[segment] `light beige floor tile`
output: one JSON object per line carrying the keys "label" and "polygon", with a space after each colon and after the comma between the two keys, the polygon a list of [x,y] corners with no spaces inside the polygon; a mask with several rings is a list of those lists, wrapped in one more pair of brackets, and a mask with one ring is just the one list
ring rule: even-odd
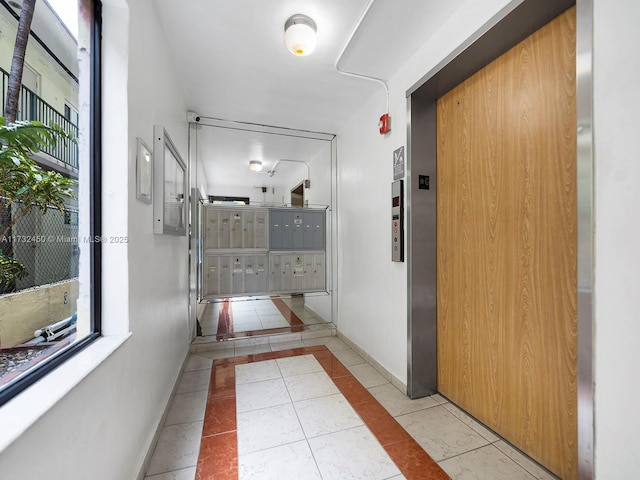
{"label": "light beige floor tile", "polygon": [[265,344],[257,345],[242,347],[236,347],[235,352],[235,356],[250,355],[260,353],[265,353],[271,351],[270,345],[267,343]]}
{"label": "light beige floor tile", "polygon": [[275,314],[259,314],[260,321],[264,324],[273,324],[280,323],[280,324],[284,323],[284,326],[290,326],[290,324],[285,320],[284,316],[279,313]]}
{"label": "light beige floor tile", "polygon": [[202,334],[202,336],[215,336],[217,333],[217,327],[210,327],[202,326],[201,330]]}
{"label": "light beige floor tile", "polygon": [[351,349],[345,349],[343,350],[338,350],[333,352],[333,355],[340,360],[346,367],[350,366],[364,364],[367,362],[363,358]]}
{"label": "light beige floor tile", "polygon": [[234,345],[236,349],[242,347],[260,345],[269,344],[269,337],[260,336],[262,337],[257,337],[239,338],[230,343]]}
{"label": "light beige floor tile", "polygon": [[326,344],[327,348],[333,352],[335,352],[339,350],[343,350],[350,349],[350,347],[344,342],[340,339],[336,337],[334,337],[331,342],[330,342]]}
{"label": "light beige floor tile", "polygon": [[291,310],[301,319],[306,319],[310,318],[318,320],[312,313],[307,310],[303,308],[297,307],[295,307]]}
{"label": "light beige floor tile", "polygon": [[[262,328],[263,330],[282,328],[290,328],[291,326],[286,320],[282,319],[277,319],[274,315],[274,320],[270,320],[264,321],[261,322]],[[264,317],[262,318],[266,318],[268,317]]]}
{"label": "light beige floor tile", "polygon": [[[301,333],[302,340],[306,340],[325,339],[327,344],[335,335],[335,329],[332,329],[323,324],[319,325],[312,325],[306,329]],[[324,328],[313,328],[319,326]]]}
{"label": "light beige floor tile", "polygon": [[232,331],[237,332],[251,332],[255,330],[262,330],[262,323],[260,317],[252,318],[254,317],[243,320],[236,322],[234,319]]}
{"label": "light beige floor tile", "polygon": [[309,316],[307,317],[300,317],[300,318],[305,325],[309,326],[318,325],[323,325],[327,323],[323,320],[313,316]]}
{"label": "light beige floor tile", "polygon": [[234,302],[231,306],[232,311],[235,315],[236,312],[255,312],[255,304],[254,306],[252,301],[252,303],[246,302]]}
{"label": "light beige floor tile", "polygon": [[366,388],[368,388],[389,383],[389,381],[370,365],[365,363],[365,364],[349,366],[347,367],[357,380]]}
{"label": "light beige floor tile", "polygon": [[198,354],[205,352],[217,350],[233,350],[235,344],[231,341],[220,341],[214,336],[196,337],[193,343],[195,344],[198,350]]}
{"label": "light beige floor tile", "polygon": [[313,355],[305,355],[301,356],[278,359],[276,361],[278,366],[283,377],[287,377],[309,373],[320,372],[324,371],[323,368]]}
{"label": "light beige floor tile", "polygon": [[491,443],[498,441],[500,438],[492,432],[470,416],[456,406],[450,403],[443,404],[443,406],[466,425],[473,429],[477,433],[486,439]]}
{"label": "light beige floor tile", "polygon": [[398,475],[400,471],[370,431],[364,426],[362,426],[310,439],[309,444],[323,478],[335,480],[382,480]]}
{"label": "light beige floor tile", "polygon": [[145,480],[194,480],[196,473],[196,467],[190,467],[188,468],[174,471],[156,475],[150,476],[145,477]]}
{"label": "light beige floor tile", "polygon": [[527,472],[507,456],[492,445],[491,445],[471,451],[449,459],[439,462],[439,464],[453,480],[534,480],[534,477]]}
{"label": "light beige floor tile", "polygon": [[302,341],[292,341],[290,342],[283,342],[271,343],[270,346],[272,351],[277,351],[290,349],[295,348],[302,348],[306,346]]}
{"label": "light beige floor tile", "polygon": [[273,306],[269,307],[256,307],[256,313],[260,316],[276,315],[280,315],[280,312],[277,307]]}
{"label": "light beige floor tile", "polygon": [[338,389],[325,371],[311,373],[287,377],[283,379],[293,402],[318,397],[322,397],[339,393]]}
{"label": "light beige floor tile", "polygon": [[235,350],[232,348],[229,349],[211,350],[212,351],[199,352],[198,355],[214,360],[217,359],[235,357]]}
{"label": "light beige floor tile", "polygon": [[241,312],[233,315],[233,322],[234,326],[242,325],[250,323],[260,323],[260,316],[253,312]]}
{"label": "light beige floor tile", "polygon": [[275,360],[268,360],[259,362],[237,365],[235,367],[235,380],[237,385],[254,382],[281,378],[281,373]]}
{"label": "light beige floor tile", "polygon": [[198,457],[203,426],[203,422],[196,422],[186,424],[174,425],[163,427],[160,433],[157,444],[148,466],[146,474],[150,476],[157,474],[183,469],[196,466]]}
{"label": "light beige floor tile", "polygon": [[460,421],[443,406],[437,406],[409,414],[396,417],[396,419],[407,431],[425,450],[435,461],[440,461],[478,448],[488,444],[488,441]]}
{"label": "light beige floor tile", "polygon": [[206,403],[208,393],[207,389],[193,392],[177,394],[174,397],[170,406],[165,422],[165,426],[186,423],[190,423],[203,420],[205,415]]}
{"label": "light beige floor tile", "polygon": [[436,393],[436,394],[431,395],[431,397],[438,405],[442,405],[448,403],[447,399],[446,399],[439,394]]}
{"label": "light beige floor tile", "polygon": [[287,389],[282,378],[277,379],[236,385],[236,408],[238,413],[289,403],[291,402]]}
{"label": "light beige floor tile", "polygon": [[186,371],[182,373],[176,392],[178,394],[198,391],[203,390],[208,390],[211,373],[210,370],[202,370]]}
{"label": "light beige floor tile", "polygon": [[286,404],[237,414],[238,456],[306,439],[294,408],[290,402]]}
{"label": "light beige floor tile", "polygon": [[369,392],[379,401],[392,416],[398,416],[437,406],[436,401],[430,397],[426,397],[419,399],[412,400],[406,395],[399,391],[396,387],[389,383],[369,388]]}
{"label": "light beige floor tile", "polygon": [[345,398],[340,394],[330,396],[314,398],[293,403],[306,436],[308,439],[314,437],[331,433],[363,425],[363,422]]}
{"label": "light beige floor tile", "polygon": [[534,461],[504,441],[500,440],[493,445],[522,467],[538,480],[558,480],[558,477],[552,474]]}
{"label": "light beige floor tile", "polygon": [[294,332],[296,333],[284,333],[271,336],[267,339],[269,343],[279,343],[284,342],[301,341],[301,333]]}
{"label": "light beige floor tile", "polygon": [[303,343],[307,346],[312,346],[325,345],[333,339],[333,337],[329,336],[320,336],[322,337],[307,338],[303,338]]}
{"label": "light beige floor tile", "polygon": [[200,352],[196,354],[190,354],[185,364],[184,371],[206,370],[210,370],[212,366],[212,360],[204,357]]}
{"label": "light beige floor tile", "polygon": [[239,468],[238,480],[322,480],[307,441],[301,441],[273,448],[239,456],[238,460]]}

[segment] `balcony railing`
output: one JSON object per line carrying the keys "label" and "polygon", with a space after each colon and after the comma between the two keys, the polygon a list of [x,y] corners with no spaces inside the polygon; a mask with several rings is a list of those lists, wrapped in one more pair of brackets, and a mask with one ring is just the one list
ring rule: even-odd
{"label": "balcony railing", "polygon": [[[16,116],[17,120],[39,121],[47,125],[58,125],[61,129],[77,138],[78,132],[78,127],[69,120],[61,113],[28,88],[22,86],[20,95],[18,112]],[[71,167],[78,169],[78,147],[77,143],[60,141],[53,147],[47,147],[41,151]],[[3,117],[5,108],[9,74],[4,69],[0,68],[0,72],[2,75],[2,102],[1,109]]]}

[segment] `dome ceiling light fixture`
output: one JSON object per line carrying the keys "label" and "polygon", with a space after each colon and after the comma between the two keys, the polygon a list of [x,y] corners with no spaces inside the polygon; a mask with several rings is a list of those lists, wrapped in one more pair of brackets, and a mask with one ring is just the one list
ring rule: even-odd
{"label": "dome ceiling light fixture", "polygon": [[284,42],[287,49],[293,54],[297,56],[306,56],[313,52],[316,46],[316,40],[317,27],[315,21],[307,15],[301,14],[294,14],[286,20],[284,27]]}
{"label": "dome ceiling light fixture", "polygon": [[257,160],[251,160],[249,163],[249,167],[250,171],[255,172],[259,172],[262,170],[263,166],[261,161]]}

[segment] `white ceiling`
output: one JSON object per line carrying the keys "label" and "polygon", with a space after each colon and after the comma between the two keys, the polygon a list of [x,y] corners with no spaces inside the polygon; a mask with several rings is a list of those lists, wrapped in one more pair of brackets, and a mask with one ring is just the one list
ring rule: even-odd
{"label": "white ceiling", "polygon": [[[291,173],[300,173],[298,180],[307,176],[307,167],[295,162],[281,162],[277,165],[274,176],[270,176],[268,172],[273,169],[278,161],[284,159],[309,162],[319,155],[321,160],[329,162],[331,156],[321,155],[327,147],[327,141],[289,136],[285,136],[207,126],[198,126],[196,134],[196,146],[198,157],[206,166],[207,178],[210,187],[228,186],[251,187],[279,187],[284,179],[288,179]],[[248,165],[249,160],[259,160],[263,162],[263,170],[259,173],[249,172]]]}
{"label": "white ceiling", "polygon": [[[372,95],[382,90],[381,84],[342,75],[335,68],[336,60],[369,2],[365,0],[154,0],[153,4],[169,44],[189,109],[206,117],[329,133],[336,133]],[[339,64],[343,70],[375,76],[388,80],[415,51],[464,0],[375,0]],[[303,157],[302,150],[313,150],[315,146],[303,147],[287,145],[284,137],[266,140],[268,136],[232,135],[233,139],[212,133],[218,129],[202,127],[199,131],[199,151],[209,179],[227,178],[229,182],[254,182],[255,176],[246,176],[253,149],[260,148],[269,156],[263,159]],[[318,25],[318,47],[309,57],[295,57],[283,47],[283,29],[286,19],[294,13],[303,13],[312,17]],[[386,112],[386,103],[381,95],[380,115]],[[372,118],[372,128],[376,128],[377,118]]]}

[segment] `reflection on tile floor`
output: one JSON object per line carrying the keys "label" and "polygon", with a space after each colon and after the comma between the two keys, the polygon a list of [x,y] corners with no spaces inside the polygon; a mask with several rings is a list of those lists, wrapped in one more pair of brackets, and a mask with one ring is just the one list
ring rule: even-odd
{"label": "reflection on tile floor", "polygon": [[307,326],[327,324],[327,322],[305,307],[305,298],[301,296],[285,297],[271,296],[273,297],[242,297],[223,299],[216,303],[207,303],[197,319],[201,329],[200,341],[208,341],[212,338],[220,340],[252,335],[256,332],[272,331],[279,334],[284,331],[299,332],[307,330]]}
{"label": "reflection on tile floor", "polygon": [[[524,479],[552,480],[556,478],[439,395],[412,401],[357,355],[346,343],[334,336],[276,342],[273,338],[255,344],[190,354],[146,474],[148,480],[255,479],[403,479],[446,478],[431,473],[427,452],[450,478],[468,480]],[[306,347],[278,348],[283,344],[292,342]],[[242,357],[236,356],[239,348],[245,349]]]}

